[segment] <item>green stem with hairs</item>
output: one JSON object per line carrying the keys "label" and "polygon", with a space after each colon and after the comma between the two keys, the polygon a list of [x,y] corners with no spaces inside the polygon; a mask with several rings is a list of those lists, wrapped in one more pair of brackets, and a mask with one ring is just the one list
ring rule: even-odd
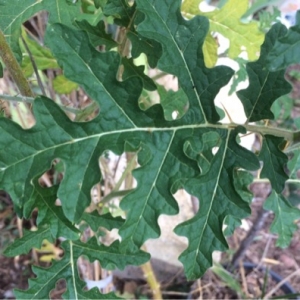
{"label": "green stem with hairs", "polygon": [[20,92],[23,96],[30,97],[34,97],[34,95],[23,73],[21,68],[16,59],[11,49],[7,43],[4,35],[2,31],[0,29],[0,55],[4,63],[10,74],[17,86]]}

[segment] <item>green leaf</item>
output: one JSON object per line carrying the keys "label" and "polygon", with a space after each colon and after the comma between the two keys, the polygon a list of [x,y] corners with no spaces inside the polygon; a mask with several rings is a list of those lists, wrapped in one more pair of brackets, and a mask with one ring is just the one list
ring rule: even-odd
{"label": "green leaf", "polygon": [[232,84],[229,91],[228,95],[232,95],[237,89],[237,87],[239,83],[244,81],[247,80],[247,72],[245,64],[247,61],[242,58],[239,57],[234,60],[238,63],[239,67],[238,71],[236,71],[235,75],[234,75]]}
{"label": "green leaf", "polygon": [[298,172],[300,169],[300,150],[296,150],[293,152],[293,156],[292,159],[289,160],[287,165],[288,169],[290,172],[290,178],[293,179],[298,179]]}
{"label": "green leaf", "polygon": [[227,237],[233,235],[234,232],[236,228],[240,227],[242,223],[241,224],[241,220],[233,216],[229,215],[225,218],[224,223],[226,226],[226,227],[224,231],[224,235]]}
{"label": "green leaf", "polygon": [[288,160],[287,156],[280,150],[280,146],[284,140],[282,138],[269,135],[264,135],[263,140],[262,147],[259,155],[259,159],[263,161],[263,166],[260,175],[261,178],[268,178],[272,184],[272,188],[278,193],[282,192],[285,185],[285,182],[288,178],[287,174],[285,173],[284,168]]}
{"label": "green leaf", "polygon": [[299,63],[300,41],[300,25],[295,25],[297,26],[290,27],[287,33],[284,37],[279,38],[276,42],[272,50],[269,54],[267,60],[267,66],[270,71],[274,71],[283,69],[292,64]]}
{"label": "green leaf", "polygon": [[265,68],[268,54],[271,50],[278,38],[285,35],[286,31],[286,27],[277,22],[268,33],[261,49],[261,55],[258,61],[249,63],[247,65],[247,71],[249,78],[249,86],[244,90],[238,91],[237,94],[243,104],[248,121],[252,122],[264,119],[273,119],[274,116],[270,109],[274,101],[281,96],[290,92],[292,88],[290,84],[284,79],[284,71],[271,72]]}
{"label": "green leaf", "polygon": [[136,10],[136,5],[129,6],[125,0],[108,0],[108,1],[104,9],[104,14],[109,16],[113,16],[115,23],[121,26],[127,27],[126,33],[131,42],[132,46],[131,52],[132,58],[137,58],[143,53],[147,55],[149,65],[153,68],[155,68],[160,57],[162,53],[162,49],[160,44],[153,40],[146,38],[138,33],[136,30],[136,27],[144,18],[143,14]]}
{"label": "green leaf", "polygon": [[127,36],[130,40],[132,44],[131,54],[133,58],[138,58],[143,52],[147,56],[149,65],[151,68],[155,68],[157,65],[158,61],[162,54],[162,49],[161,44],[157,42],[154,40],[148,39],[139,34],[133,29],[127,33]]}
{"label": "green leaf", "polygon": [[171,90],[167,90],[162,86],[157,86],[157,88],[160,98],[160,102],[162,106],[164,111],[165,119],[170,121],[175,119],[173,118],[176,117],[176,119],[180,119],[186,113],[188,105],[188,99],[185,93],[182,88],[175,92]]}
{"label": "green leaf", "polygon": [[82,221],[83,220],[88,223],[88,224],[95,233],[99,228],[99,227],[103,227],[109,230],[111,230],[115,228],[119,229],[124,223],[125,221],[123,218],[119,217],[114,217],[109,213],[108,213],[101,215],[96,211],[91,212],[93,213],[84,213],[82,217]]}
{"label": "green leaf", "polygon": [[222,143],[210,162],[211,166],[209,171],[195,178],[191,178],[184,184],[184,188],[191,194],[196,196],[199,199],[201,208],[193,218],[177,226],[175,232],[180,235],[188,237],[189,243],[187,249],[180,255],[179,259],[183,263],[186,275],[190,280],[201,276],[212,263],[212,252],[216,250],[224,251],[227,247],[227,243],[222,230],[224,219],[229,215],[240,218],[246,217],[250,212],[249,204],[241,199],[233,184],[233,173],[235,168],[240,167],[253,170],[258,168],[259,166],[256,156],[252,153],[244,149],[236,143],[236,137],[239,132],[244,132],[241,128],[232,131],[224,132],[220,132]]}
{"label": "green leaf", "polygon": [[284,120],[289,119],[291,114],[291,112],[294,106],[294,99],[293,99],[288,95],[284,95],[276,100],[273,104],[271,108],[272,112],[274,115],[274,119],[278,119],[281,118]]}
{"label": "green leaf", "polygon": [[[243,200],[250,204],[251,204],[253,196],[251,192],[249,190],[249,186],[253,181],[253,175],[243,170],[236,170],[238,169],[234,170],[234,185],[237,192]],[[235,216],[229,215],[225,218],[225,221],[224,221],[227,226],[225,230],[224,231],[224,235],[227,236],[231,236],[234,232],[235,229],[241,225],[241,220]]]}
{"label": "green leaf", "polygon": [[3,67],[1,61],[0,63],[0,78],[4,77],[3,76]]}
{"label": "green leaf", "polygon": [[250,184],[253,182],[253,175],[243,170],[235,170],[234,173],[234,184],[237,191],[243,200],[251,204],[253,196],[249,189]]}
{"label": "green leaf", "polygon": [[256,0],[255,2],[251,4],[251,6],[243,16],[243,18],[247,18],[252,15],[256,13],[257,12],[262,11],[262,9],[268,6],[272,6],[273,9],[275,7],[272,5],[276,5],[277,4],[277,0]]}
{"label": "green leaf", "polygon": [[34,208],[38,208],[38,216],[36,221],[39,228],[42,227],[49,227],[51,234],[53,238],[65,237],[71,240],[77,240],[80,236],[80,232],[76,228],[65,216],[60,206],[54,205],[57,198],[57,194],[58,186],[53,186],[49,188],[41,188],[36,182],[34,190],[30,198],[26,203],[24,209],[24,214],[26,218],[29,218],[31,213]]}
{"label": "green leaf", "polygon": [[114,18],[114,22],[118,25],[126,27],[130,24],[132,18],[135,11],[135,4],[131,6],[128,4],[126,0],[108,0],[103,10],[103,13],[107,16],[113,16]]}
{"label": "green leaf", "polygon": [[223,66],[210,69],[205,67],[202,50],[203,43],[208,30],[208,22],[206,18],[198,16],[187,22],[181,15],[180,10],[181,0],[158,2],[147,0],[145,1],[137,1],[137,9],[145,14],[145,19],[137,26],[137,32],[146,37],[160,42],[163,48],[163,54],[158,63],[158,69],[177,76],[180,85],[188,97],[190,107],[188,114],[199,123],[205,123],[206,120],[213,122],[219,120],[219,116],[215,108],[212,104],[214,99],[221,87],[227,84],[233,73],[231,69]]}
{"label": "green leaf", "polygon": [[212,32],[218,32],[230,40],[230,45],[228,53],[229,57],[234,58],[238,57],[241,52],[242,46],[246,50],[249,60],[256,60],[259,55],[259,49],[264,39],[264,34],[259,30],[258,25],[254,20],[246,24],[239,21],[248,8],[248,0],[228,0],[224,6],[211,12],[201,12],[199,9],[199,4],[204,0],[186,0],[183,2],[182,9],[183,13],[188,14],[197,15],[201,14],[209,19],[210,26],[209,31]]}
{"label": "green leaf", "polygon": [[274,190],[271,195],[267,198],[264,204],[264,209],[273,211],[275,215],[275,218],[271,226],[271,232],[279,235],[275,245],[283,248],[288,246],[297,227],[294,221],[300,219],[300,210],[291,206],[289,202],[281,194],[277,194]]}
{"label": "green leaf", "polygon": [[208,34],[203,45],[203,51],[205,62],[206,67],[210,68],[214,67],[218,59],[217,51],[218,49],[218,45],[213,37],[209,34]]}
{"label": "green leaf", "polygon": [[94,0],[94,4],[96,8],[102,8],[103,9],[107,1],[108,0]]}
{"label": "green leaf", "polygon": [[216,262],[212,268],[212,270],[220,279],[221,277],[222,282],[225,283],[226,287],[228,287],[236,292],[240,295],[242,295],[241,299],[242,298],[246,298],[246,295],[244,295],[242,287],[239,281],[229,272],[221,265],[217,263]]}
{"label": "green leaf", "polygon": [[[52,55],[50,50],[40,45],[35,41],[30,38],[25,34],[23,34],[23,37],[28,47],[37,67],[40,70],[51,69],[55,69],[59,68],[55,58]],[[26,50],[24,50],[25,54],[23,55],[22,68],[23,71],[25,76],[28,77],[32,75],[34,71],[30,58]]]}
{"label": "green leaf", "polygon": [[24,230],[24,236],[18,239],[17,239],[5,249],[3,254],[6,256],[11,257],[17,256],[23,254],[27,254],[32,248],[36,248],[40,249],[44,240],[48,240],[50,242],[54,242],[53,235],[52,235],[48,226],[44,226],[46,227],[41,227],[36,231],[28,231]]}
{"label": "green leaf", "polygon": [[63,75],[59,75],[54,78],[52,83],[53,85],[53,89],[59,94],[68,94],[77,89],[79,85],[69,80]]}
{"label": "green leaf", "polygon": [[117,43],[113,40],[111,35],[106,33],[105,27],[105,23],[101,20],[102,21],[99,21],[97,25],[93,26],[85,20],[81,20],[83,21],[77,21],[75,22],[78,27],[83,30],[88,34],[89,38],[91,44],[95,47],[102,45],[105,45],[107,50],[117,47]]}
{"label": "green leaf", "polygon": [[[49,269],[36,268],[37,278],[32,280],[28,291],[16,293],[21,298],[47,298],[59,278],[67,281],[68,290],[64,297],[69,299],[105,297],[95,290],[86,292],[75,267],[79,257],[84,254],[92,261],[99,258],[103,268],[123,268],[128,264],[143,264],[150,256],[139,249],[145,241],[160,236],[158,219],[161,214],[172,215],[178,214],[178,205],[172,195],[181,187],[199,199],[201,208],[194,217],[175,228],[178,234],[187,237],[189,245],[180,257],[189,279],[200,277],[211,265],[213,251],[226,249],[227,245],[223,230],[223,224],[234,217],[235,223],[249,214],[249,209],[246,172],[260,168],[259,159],[264,163],[262,174],[270,179],[275,190],[282,190],[286,176],[283,168],[288,158],[278,149],[283,139],[271,135],[263,136],[263,145],[259,157],[237,144],[238,136],[252,130],[256,132],[273,132],[282,136],[298,136],[291,133],[263,126],[246,124],[244,128],[235,124],[218,124],[219,117],[213,100],[222,86],[226,85],[234,72],[228,67],[216,67],[209,69],[205,66],[202,49],[209,25],[206,17],[198,16],[189,21],[184,19],[180,12],[181,0],[135,0],[135,8],[117,0],[107,2],[114,17],[127,24],[127,30],[137,33],[137,37],[160,46],[161,52],[155,58],[160,69],[177,77],[180,87],[178,92],[161,93],[161,103],[153,105],[143,112],[138,103],[147,77],[135,70],[119,82],[121,58],[117,52],[99,52],[90,43],[90,37],[86,31],[62,24],[48,25],[45,41],[67,78],[80,86],[99,108],[99,114],[87,122],[72,122],[53,101],[44,97],[36,97],[32,107],[36,122],[30,129],[25,130],[10,120],[0,118],[1,141],[0,146],[0,187],[9,193],[20,216],[28,216],[34,207],[38,208],[39,231],[49,225],[50,238],[64,234],[69,240],[74,236],[75,241],[67,241],[62,244],[64,255],[62,259],[53,263]],[[103,217],[93,213],[87,217],[84,212],[91,202],[91,188],[102,180],[99,165],[99,157],[108,151],[120,155],[125,152],[137,152],[137,168],[132,172],[137,184],[121,201],[120,208],[124,210],[125,220],[112,219],[110,215]],[[83,218],[96,231],[102,225],[109,228],[118,227],[121,240],[108,247],[98,245],[96,238],[84,243],[79,241],[74,228]],[[63,179],[57,187],[46,189],[36,186],[36,180],[51,168],[53,159],[59,159],[64,165]],[[169,95],[173,95],[174,105],[184,105],[179,112],[181,118],[166,120],[173,108]],[[55,201],[59,197],[62,207],[55,207]],[[120,7],[119,3],[128,5]]]}
{"label": "green leaf", "polygon": [[122,76],[124,81],[125,80],[131,77],[139,77],[143,82],[144,88],[150,91],[152,91],[156,90],[156,86],[152,79],[147,76],[144,72],[144,66],[136,66],[132,58],[129,59],[124,57],[122,59],[122,64],[124,67],[124,71]]}
{"label": "green leaf", "polygon": [[65,299],[116,299],[117,297],[112,293],[102,295],[97,288],[89,291],[84,291],[85,283],[80,279],[77,268],[77,260],[83,254],[87,256],[92,263],[95,259],[99,260],[104,268],[117,266],[122,269],[127,264],[132,264],[145,262],[149,257],[143,253],[131,255],[118,254],[118,241],[108,247],[102,245],[98,245],[96,239],[92,238],[87,243],[66,241],[60,244],[64,251],[64,255],[60,261],[53,261],[51,267],[47,268],[33,267],[33,271],[37,276],[37,278],[29,280],[29,288],[25,291],[15,290],[15,297],[22,299],[49,299],[49,294],[51,290],[55,288],[56,282],[61,279],[65,280],[68,287],[67,292],[63,295]]}
{"label": "green leaf", "polygon": [[34,0],[2,0],[2,5],[0,15],[0,28],[6,37],[8,43],[12,49],[19,62],[22,60],[21,51],[19,47],[19,40],[21,32],[21,25],[39,11],[46,10],[50,13],[48,23],[52,24],[58,22],[71,26],[76,16],[80,15],[80,3],[78,2],[74,3],[63,0],[42,0],[38,1]]}

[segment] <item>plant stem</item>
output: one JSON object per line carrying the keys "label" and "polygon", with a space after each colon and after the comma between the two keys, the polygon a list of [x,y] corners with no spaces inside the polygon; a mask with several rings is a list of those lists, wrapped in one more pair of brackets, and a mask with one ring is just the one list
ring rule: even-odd
{"label": "plant stem", "polygon": [[21,38],[21,39],[27,52],[33,68],[35,74],[37,79],[37,81],[43,95],[46,96],[46,94],[42,81],[38,72],[38,69],[35,61],[31,52],[25,39],[22,35]]}
{"label": "plant stem", "polygon": [[34,95],[24,75],[23,74],[22,70],[15,57],[12,51],[7,43],[3,33],[0,29],[0,55],[5,65],[16,84],[20,92],[23,96],[30,97],[34,97]]}
{"label": "plant stem", "polygon": [[[143,274],[146,280],[150,287],[153,294],[153,299],[163,299],[162,296],[161,290],[160,289],[160,285],[155,275],[150,261],[149,261],[139,267],[143,270]],[[146,247],[144,246],[143,245],[142,250],[147,251]]]}

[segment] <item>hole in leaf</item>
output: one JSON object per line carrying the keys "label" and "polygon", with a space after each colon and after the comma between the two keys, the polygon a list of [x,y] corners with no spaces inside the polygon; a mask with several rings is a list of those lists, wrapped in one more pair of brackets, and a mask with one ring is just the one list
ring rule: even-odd
{"label": "hole in leaf", "polygon": [[66,290],[66,281],[65,279],[61,279],[56,282],[55,287],[50,293],[50,299],[62,299],[62,295]]}
{"label": "hole in leaf", "polygon": [[[176,262],[178,257],[186,248],[188,244],[188,240],[186,237],[177,235],[173,230],[178,225],[192,218],[195,214],[192,204],[191,200],[191,196],[184,190],[180,189],[173,195],[178,204],[179,208],[179,213],[173,216],[165,215],[160,215],[158,219],[158,223],[161,231],[161,236],[157,239],[151,240],[145,244],[148,252],[150,253],[152,258],[154,258],[165,261],[169,261]],[[178,266],[180,265],[178,262]]]}
{"label": "hole in leaf", "polygon": [[100,167],[102,175],[102,180],[99,186],[94,186],[92,192],[97,205],[101,210],[105,210],[117,215],[123,216],[124,212],[119,208],[119,203],[121,198],[122,198],[132,191],[137,185],[136,180],[132,174],[133,170],[139,167],[137,160],[137,152],[127,152],[120,155],[117,155],[111,151],[107,151],[106,155],[100,158]]}
{"label": "hole in leaf", "polygon": [[64,175],[65,167],[63,161],[57,158],[53,160],[51,164],[51,168],[42,175],[40,176],[39,181],[40,186],[45,187],[51,187],[51,186],[59,184],[62,180]]}
{"label": "hole in leaf", "polygon": [[256,151],[260,151],[260,144],[259,142],[256,146],[256,134],[254,133],[248,132],[244,134],[239,134],[236,138],[237,143],[241,146],[251,151],[255,144],[255,147]]}
{"label": "hole in leaf", "polygon": [[107,271],[101,267],[99,261],[95,260],[94,262],[90,262],[86,257],[82,256],[78,259],[77,266],[77,267],[79,271],[79,275],[82,281],[86,283],[84,290],[87,291],[95,287],[99,289],[101,293],[105,293],[110,292],[114,290],[113,282],[113,278],[112,273],[110,276]]}
{"label": "hole in leaf", "polygon": [[219,147],[213,147],[211,150],[212,154],[215,155],[216,155],[219,149]]}

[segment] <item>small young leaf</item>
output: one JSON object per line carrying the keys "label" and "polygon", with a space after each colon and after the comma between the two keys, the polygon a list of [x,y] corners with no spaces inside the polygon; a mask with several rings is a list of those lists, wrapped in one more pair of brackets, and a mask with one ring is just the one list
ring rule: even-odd
{"label": "small young leaf", "polygon": [[285,199],[283,195],[277,194],[274,190],[271,195],[267,198],[264,204],[264,209],[273,211],[275,215],[275,218],[271,226],[271,232],[279,235],[277,240],[276,245],[283,248],[289,245],[292,238],[293,234],[297,227],[294,221],[300,219],[300,210],[296,208],[291,206],[289,202]]}
{"label": "small young leaf", "polygon": [[[30,51],[38,70],[53,69],[58,69],[59,67],[56,60],[52,55],[50,50],[44,47],[43,47],[35,41],[30,38],[25,34],[23,34],[23,37]],[[24,57],[22,63],[22,68],[25,76],[28,77],[32,75],[34,71],[32,64],[32,63],[26,50],[23,52],[25,52]]]}
{"label": "small young leaf", "polygon": [[53,89],[59,94],[68,94],[77,89],[78,87],[77,83],[75,83],[69,80],[63,75],[59,75],[54,78],[52,83],[53,85]]}

